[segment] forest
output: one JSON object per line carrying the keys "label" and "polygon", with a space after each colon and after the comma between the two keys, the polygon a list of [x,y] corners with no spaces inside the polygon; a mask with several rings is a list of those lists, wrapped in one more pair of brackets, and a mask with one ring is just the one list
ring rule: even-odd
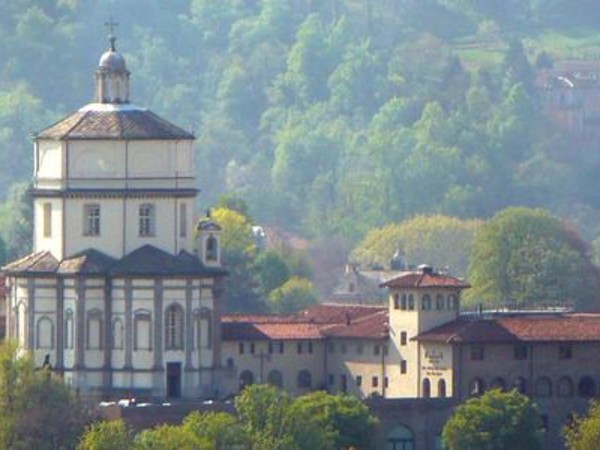
{"label": "forest", "polygon": [[[117,22],[117,47],[125,56],[132,75],[132,101],[194,132],[197,138],[196,164],[202,209],[218,203],[223,194],[244,202],[253,223],[275,226],[304,237],[328,254],[334,245],[342,247],[341,254],[361,255],[360,244],[368,233],[424,216],[434,215],[471,224],[486,221],[507,207],[542,208],[552,216],[566,221],[586,246],[600,236],[600,196],[596,181],[600,166],[597,140],[575,137],[551,123],[542,113],[540,93],[535,84],[536,71],[562,59],[596,59],[600,43],[600,10],[594,0],[175,0],[86,0],[0,0],[0,236],[4,242],[3,259],[11,259],[30,251],[30,212],[25,195],[32,169],[31,135],[90,100],[97,60],[107,44],[105,22],[112,16]],[[464,276],[469,261],[451,267]],[[591,248],[579,252],[594,259]],[[427,261],[443,267],[447,260]]]}

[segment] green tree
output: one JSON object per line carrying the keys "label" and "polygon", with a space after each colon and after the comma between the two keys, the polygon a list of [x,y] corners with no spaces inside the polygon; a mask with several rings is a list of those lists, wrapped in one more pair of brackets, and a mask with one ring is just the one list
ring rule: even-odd
{"label": "green tree", "polygon": [[537,406],[527,397],[514,390],[505,393],[498,389],[494,389],[486,392],[483,396],[472,398],[457,407],[453,414],[444,427],[442,435],[445,447],[449,450],[534,450],[542,448],[541,440],[543,432],[543,424]]}
{"label": "green tree", "polygon": [[224,266],[230,271],[225,286],[226,309],[231,312],[250,311],[256,312],[263,308],[255,288],[252,266],[257,250],[252,234],[251,224],[248,218],[239,212],[223,207],[212,210],[212,217],[222,227],[221,236],[221,255]]}
{"label": "green tree", "polygon": [[356,397],[349,395],[330,395],[323,391],[318,391],[298,398],[293,402],[292,413],[295,417],[304,417],[303,423],[312,422],[311,426],[325,433],[324,440],[329,443],[327,448],[343,449],[358,448],[364,450],[373,449],[372,443],[377,419],[372,415],[367,406]]}
{"label": "green tree", "polygon": [[562,431],[565,441],[567,450],[584,450],[600,448],[600,403],[597,401],[592,401],[587,412],[584,416],[575,413],[571,421],[563,427]]}
{"label": "green tree", "polygon": [[77,447],[78,450],[130,450],[133,446],[133,438],[125,423],[121,418],[117,420],[101,421],[89,426],[81,438]]}
{"label": "green tree", "polygon": [[216,413],[211,413],[193,412],[184,419],[182,426],[183,431],[191,433],[200,439],[207,440],[211,446],[211,450],[227,450],[233,448],[246,448],[248,441],[245,431],[241,423],[233,416],[224,412]]}
{"label": "green tree", "polygon": [[259,292],[264,296],[268,296],[270,292],[284,284],[290,277],[290,270],[285,261],[277,252],[271,251],[267,251],[258,255],[254,262],[254,267],[256,271],[258,288]]}
{"label": "green tree", "polygon": [[474,288],[465,296],[467,300],[484,302],[488,304],[512,304],[525,307],[574,302],[579,309],[593,309],[596,305],[599,285],[597,270],[591,262],[588,245],[582,241],[577,232],[569,228],[560,220],[541,209],[517,208],[508,208],[498,213],[482,227],[475,239],[471,256],[468,279]]}
{"label": "green tree", "polygon": [[310,280],[297,277],[292,277],[278,288],[271,291],[268,298],[271,311],[278,313],[289,313],[304,309],[317,303],[318,300],[312,283]]}
{"label": "green tree", "polygon": [[293,417],[288,413],[293,400],[287,393],[272,386],[264,385],[252,385],[245,388],[243,392],[235,398],[235,404],[239,417],[250,440],[252,450],[271,450],[298,449],[297,444],[290,432],[293,425]]}
{"label": "green tree", "polygon": [[405,264],[413,266],[426,263],[439,268],[446,268],[453,274],[457,276],[466,276],[469,263],[470,254],[476,232],[483,223],[478,220],[462,220],[452,217],[437,215],[431,216],[417,216],[411,219],[371,230],[352,252],[349,259],[364,266],[377,265],[387,266],[397,250],[401,251]]}
{"label": "green tree", "polygon": [[199,437],[192,432],[180,426],[170,425],[162,425],[151,429],[142,430],[136,437],[134,446],[135,450],[213,450],[213,447],[207,438]]}
{"label": "green tree", "polygon": [[74,447],[86,424],[91,419],[78,401],[61,379],[55,378],[48,370],[36,370],[32,360],[27,354],[23,355],[15,344],[10,342],[2,342],[0,346],[0,447],[14,449],[35,449],[45,450]]}

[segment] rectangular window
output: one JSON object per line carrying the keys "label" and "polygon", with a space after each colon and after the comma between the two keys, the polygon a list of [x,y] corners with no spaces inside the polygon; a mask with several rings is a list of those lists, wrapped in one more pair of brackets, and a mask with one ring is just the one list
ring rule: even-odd
{"label": "rectangular window", "polygon": [[100,204],[84,204],[84,236],[100,236]]}
{"label": "rectangular window", "polygon": [[244,344],[245,343],[241,342],[240,341],[238,349],[239,353],[240,354],[244,354],[245,351]]}
{"label": "rectangular window", "polygon": [[560,360],[563,360],[572,359],[572,346],[570,345],[560,345],[559,348],[559,353],[558,355]]}
{"label": "rectangular window", "polygon": [[400,363],[400,370],[401,374],[406,374],[407,372],[407,362],[406,360],[402,360]]}
{"label": "rectangular window", "polygon": [[407,332],[401,332],[400,337],[400,345],[403,346],[407,345]]}
{"label": "rectangular window", "polygon": [[376,356],[380,355],[380,347],[379,345],[375,345],[373,350],[373,354]]}
{"label": "rectangular window", "polygon": [[335,376],[333,374],[329,374],[328,377],[328,383],[331,387],[332,386],[335,384]]}
{"label": "rectangular window", "polygon": [[255,343],[253,342],[251,343],[250,344],[250,354],[254,354],[255,352]]}
{"label": "rectangular window", "polygon": [[364,350],[364,347],[362,343],[358,343],[357,346],[356,350],[357,354],[362,355]]}
{"label": "rectangular window", "polygon": [[347,352],[347,344],[345,343],[341,343],[340,346],[340,351],[343,355],[344,354]]}
{"label": "rectangular window", "polygon": [[139,237],[150,237],[155,236],[155,206],[152,204],[142,204],[139,208]]}
{"label": "rectangular window", "polygon": [[356,375],[356,386],[360,387],[362,384],[362,376],[358,375],[357,377]]}
{"label": "rectangular window", "polygon": [[46,238],[50,238],[52,235],[52,203],[44,203],[43,208],[43,236]]}
{"label": "rectangular window", "polygon": [[300,354],[302,353],[302,343],[300,342],[298,343],[297,344],[297,353]]}
{"label": "rectangular window", "polygon": [[471,361],[480,361],[484,359],[484,348],[480,346],[472,346],[470,349],[470,357]]}
{"label": "rectangular window", "polygon": [[523,345],[515,345],[514,350],[514,359],[517,360],[526,360],[528,356],[528,351],[527,346]]}
{"label": "rectangular window", "polygon": [[387,388],[389,387],[389,381],[387,376],[385,377],[384,378],[384,387]]}
{"label": "rectangular window", "polygon": [[308,342],[308,353],[311,354],[313,353],[313,344],[312,342]]}
{"label": "rectangular window", "polygon": [[372,387],[374,388],[378,387],[378,378],[377,376],[373,376],[372,379]]}
{"label": "rectangular window", "polygon": [[186,237],[187,235],[187,204],[185,203],[181,203],[179,208],[180,212],[180,220],[179,233],[180,237]]}
{"label": "rectangular window", "polygon": [[331,341],[328,345],[328,352],[330,353],[334,353],[335,351],[335,344],[332,342]]}
{"label": "rectangular window", "polygon": [[283,342],[279,342],[279,353],[282,354],[284,353],[284,344]]}
{"label": "rectangular window", "polygon": [[274,343],[270,342],[268,344],[268,353],[271,354],[273,353],[273,344]]}

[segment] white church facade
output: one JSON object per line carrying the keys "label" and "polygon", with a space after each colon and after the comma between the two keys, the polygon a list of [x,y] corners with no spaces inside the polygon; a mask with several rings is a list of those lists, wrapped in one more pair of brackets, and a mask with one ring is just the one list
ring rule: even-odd
{"label": "white church facade", "polygon": [[4,267],[7,290],[7,336],[32,353],[37,366],[46,360],[75,389],[92,396],[144,393],[151,396],[192,397],[207,395],[217,388],[220,351],[219,284],[225,273],[220,264],[219,227],[208,218],[197,223],[193,135],[129,101],[129,74],[124,58],[115,48],[115,39],[111,36],[109,49],[102,55],[96,73],[94,101],[36,135],[34,145],[33,206],[34,220],[33,253]]}

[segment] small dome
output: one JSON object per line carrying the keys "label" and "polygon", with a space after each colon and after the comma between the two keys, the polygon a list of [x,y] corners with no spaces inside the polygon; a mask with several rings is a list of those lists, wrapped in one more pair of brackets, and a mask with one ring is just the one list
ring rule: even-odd
{"label": "small dome", "polygon": [[99,61],[99,67],[112,71],[117,72],[127,72],[125,60],[122,55],[113,49],[109,49],[103,53]]}

